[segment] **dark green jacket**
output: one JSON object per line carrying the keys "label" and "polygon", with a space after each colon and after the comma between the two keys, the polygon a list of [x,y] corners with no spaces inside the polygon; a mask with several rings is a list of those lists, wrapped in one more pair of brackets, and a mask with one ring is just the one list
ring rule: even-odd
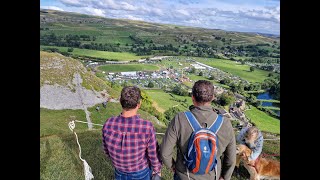
{"label": "dark green jacket", "polygon": [[[183,154],[185,154],[187,150],[188,143],[192,130],[183,112],[180,112],[173,118],[168,127],[164,137],[160,148],[162,160],[165,165],[170,168],[175,164],[176,171],[181,180],[188,180],[186,167],[183,163]],[[224,121],[217,135],[219,141],[217,158],[218,162],[217,167],[217,174],[218,180],[221,175],[225,180],[230,180],[233,171],[235,166],[236,158],[236,144],[234,132],[230,120],[224,116]],[[192,105],[189,109],[194,115],[201,125],[206,122],[208,127],[211,125],[218,115],[214,112],[211,106],[200,106],[196,107]],[[200,175],[196,175],[189,172],[190,179],[203,180],[215,180],[215,172],[214,170],[208,173],[210,174]],[[177,158],[176,162],[173,161],[173,149],[177,144]],[[223,155],[223,163],[220,162]]]}

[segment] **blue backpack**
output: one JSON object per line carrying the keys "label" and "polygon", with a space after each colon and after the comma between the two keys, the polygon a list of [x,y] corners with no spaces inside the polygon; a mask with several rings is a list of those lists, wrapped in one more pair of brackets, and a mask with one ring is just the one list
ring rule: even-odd
{"label": "blue backpack", "polygon": [[216,157],[218,149],[218,139],[216,135],[220,128],[223,122],[223,117],[218,114],[217,118],[210,127],[206,128],[202,128],[201,126],[192,113],[189,111],[184,113],[185,114],[189,123],[193,130],[193,132],[190,137],[188,145],[187,152],[184,156],[185,160],[185,164],[190,172],[197,174],[207,174],[211,171],[216,168],[217,161]]}

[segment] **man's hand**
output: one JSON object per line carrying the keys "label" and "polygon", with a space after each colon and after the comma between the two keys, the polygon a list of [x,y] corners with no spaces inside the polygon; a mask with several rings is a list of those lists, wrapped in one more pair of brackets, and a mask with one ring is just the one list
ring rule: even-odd
{"label": "man's hand", "polygon": [[175,170],[175,165],[174,163],[171,169],[171,170],[174,174],[176,169]]}
{"label": "man's hand", "polygon": [[219,180],[224,180],[224,178],[222,177],[220,177]]}

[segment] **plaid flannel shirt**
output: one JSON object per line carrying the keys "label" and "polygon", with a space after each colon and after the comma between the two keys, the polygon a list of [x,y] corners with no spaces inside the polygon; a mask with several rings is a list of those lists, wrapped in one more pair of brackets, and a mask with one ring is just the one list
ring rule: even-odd
{"label": "plaid flannel shirt", "polygon": [[159,173],[161,169],[161,162],[159,154],[157,150],[159,146],[156,139],[155,129],[151,122],[146,120],[141,119],[139,115],[137,115],[130,117],[124,117],[120,115],[116,117],[112,117],[107,120],[102,129],[103,143],[104,150],[107,156],[109,156],[113,164],[116,169],[125,172],[136,172],[144,169],[150,166],[152,167],[154,173]]}

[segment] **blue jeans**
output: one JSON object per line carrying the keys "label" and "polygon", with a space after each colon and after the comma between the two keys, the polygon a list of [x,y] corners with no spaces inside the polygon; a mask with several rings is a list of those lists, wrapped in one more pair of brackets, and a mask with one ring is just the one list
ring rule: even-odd
{"label": "blue jeans", "polygon": [[179,175],[178,177],[177,173],[174,173],[174,178],[173,176],[174,180],[180,180]]}
{"label": "blue jeans", "polygon": [[115,179],[118,180],[151,180],[152,175],[152,171],[149,167],[145,169],[140,171],[127,173],[125,172],[120,171],[116,169],[115,170]]}

